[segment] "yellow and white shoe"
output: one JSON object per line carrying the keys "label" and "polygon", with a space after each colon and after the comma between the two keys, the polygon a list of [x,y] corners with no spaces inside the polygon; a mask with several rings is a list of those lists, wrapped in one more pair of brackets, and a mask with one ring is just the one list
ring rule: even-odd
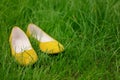
{"label": "yellow and white shoe", "polygon": [[56,54],[62,52],[64,49],[63,45],[56,40],[51,37],[41,29],[37,26],[33,24],[29,24],[27,30],[27,35],[30,37],[31,36],[38,40],[40,42],[39,46],[41,50],[42,51],[49,54]]}
{"label": "yellow and white shoe", "polygon": [[14,56],[16,61],[20,64],[22,65],[26,65],[24,66],[34,64],[38,59],[38,57],[36,53],[32,47],[28,38],[24,32],[19,28],[18,27],[14,27],[12,30],[9,40],[12,54],[12,56]]}

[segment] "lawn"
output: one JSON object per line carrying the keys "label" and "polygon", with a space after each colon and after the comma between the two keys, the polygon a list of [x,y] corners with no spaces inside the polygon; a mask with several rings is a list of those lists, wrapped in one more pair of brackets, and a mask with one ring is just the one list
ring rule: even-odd
{"label": "lawn", "polygon": [[[120,0],[0,0],[0,56],[0,80],[120,80]],[[14,59],[11,55],[11,52],[9,42],[9,38],[11,31],[11,30],[14,26],[18,26],[26,32],[27,27],[29,23],[33,23],[37,25],[54,38],[56,39],[64,45],[65,49],[65,51],[56,55],[49,55],[45,53],[41,52],[38,46],[38,42],[32,38],[30,38],[31,43],[33,47],[38,55],[39,59],[34,65],[28,66],[22,66],[16,63]]]}

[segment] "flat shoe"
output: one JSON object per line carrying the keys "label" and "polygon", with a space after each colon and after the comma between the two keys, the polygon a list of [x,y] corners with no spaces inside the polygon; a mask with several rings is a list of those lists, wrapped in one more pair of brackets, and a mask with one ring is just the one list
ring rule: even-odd
{"label": "flat shoe", "polygon": [[27,35],[30,37],[31,36],[38,40],[39,42],[39,44],[40,50],[46,53],[51,54],[56,54],[61,52],[64,51],[64,48],[62,44],[56,40],[54,39],[46,33],[40,28],[37,26],[33,24],[29,24],[27,30]]}
{"label": "flat shoe", "polygon": [[24,32],[18,27],[14,27],[12,30],[9,40],[11,49],[12,55],[19,64],[23,65],[27,65],[34,64],[38,59],[38,57],[36,53],[32,47],[28,38]]}

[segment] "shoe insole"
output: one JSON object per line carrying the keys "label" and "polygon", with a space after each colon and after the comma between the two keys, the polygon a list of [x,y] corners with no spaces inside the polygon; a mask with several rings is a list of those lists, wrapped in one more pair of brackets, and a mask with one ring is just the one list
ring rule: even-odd
{"label": "shoe insole", "polygon": [[30,24],[28,29],[30,30],[30,34],[32,34],[32,36],[36,38],[38,41],[43,42],[47,42],[55,40],[52,38],[44,32],[44,31],[32,24]]}
{"label": "shoe insole", "polygon": [[14,49],[16,53],[24,52],[24,50],[30,50],[32,48],[30,43],[27,37],[23,31],[17,27],[15,27],[14,29],[13,27],[12,34],[12,46]]}

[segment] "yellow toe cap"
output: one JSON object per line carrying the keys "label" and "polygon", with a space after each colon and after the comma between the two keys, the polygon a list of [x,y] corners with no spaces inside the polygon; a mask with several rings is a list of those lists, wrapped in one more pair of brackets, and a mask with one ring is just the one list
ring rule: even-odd
{"label": "yellow toe cap", "polygon": [[32,49],[28,50],[27,50],[21,53],[17,53],[14,55],[13,55],[18,63],[25,66],[28,65],[34,64],[38,59],[36,52]]}
{"label": "yellow toe cap", "polygon": [[64,49],[63,45],[61,44],[57,41],[50,41],[48,42],[41,42],[39,46],[41,50],[41,51],[45,52],[49,54],[56,54],[62,52]]}

